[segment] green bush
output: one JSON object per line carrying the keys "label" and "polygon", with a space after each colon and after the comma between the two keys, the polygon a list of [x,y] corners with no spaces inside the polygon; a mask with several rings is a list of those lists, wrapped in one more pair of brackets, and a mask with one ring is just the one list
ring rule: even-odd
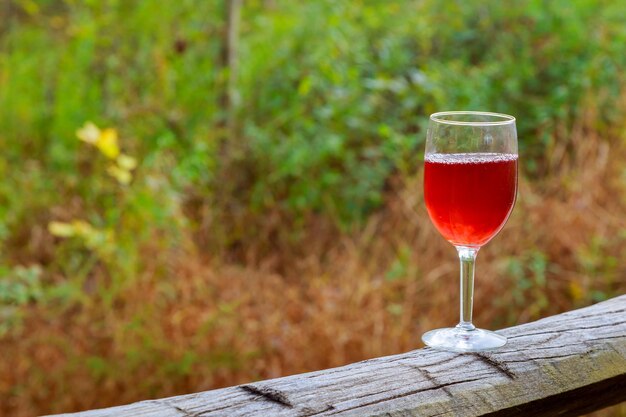
{"label": "green bush", "polygon": [[250,145],[249,163],[256,167],[252,204],[270,207],[280,204],[297,213],[312,210],[336,216],[343,224],[364,218],[380,201],[384,182],[395,169],[409,171],[418,161],[424,136],[425,119],[430,112],[446,109],[492,110],[517,115],[522,157],[531,173],[544,163],[546,150],[565,137],[556,137],[559,124],[569,127],[580,114],[587,94],[597,96],[593,103],[601,107],[598,129],[619,115],[612,110],[623,89],[620,70],[626,63],[626,55],[616,50],[623,47],[626,34],[624,16],[614,2],[568,1],[480,2],[444,2],[429,1],[340,3],[327,1],[280,5],[272,14],[263,13],[248,17],[250,28],[245,32],[241,83],[245,139]]}
{"label": "green bush", "polygon": [[[619,4],[609,1],[578,0],[501,2],[377,1],[245,2],[241,23],[236,128],[224,139],[222,96],[225,71],[218,66],[224,21],[222,2],[169,1],[154,8],[150,2],[48,0],[40,2],[10,0],[8,4],[9,17],[1,35],[0,66],[0,175],[0,238],[8,244],[36,222],[47,223],[69,206],[66,220],[80,218],[100,228],[115,230],[130,256],[158,230],[166,231],[161,243],[166,247],[177,244],[167,236],[178,234],[185,221],[182,206],[190,190],[219,215],[236,207],[251,214],[246,225],[232,226],[237,215],[226,216],[221,237],[227,241],[235,228],[255,230],[269,212],[280,211],[296,228],[312,215],[323,216],[344,229],[361,223],[382,202],[385,185],[392,175],[410,175],[420,164],[427,114],[442,109],[492,110],[517,115],[522,157],[527,174],[541,175],[547,152],[559,141],[568,142],[568,131],[589,105],[596,107],[596,129],[603,133],[619,119],[615,104],[623,92],[621,68],[626,67],[626,18]],[[99,161],[76,140],[75,131],[87,121],[119,129],[124,151],[140,160],[134,182],[124,191],[122,211],[119,192]],[[15,256],[7,250],[4,263],[11,264]],[[254,239],[254,232],[237,235],[242,239]]]}

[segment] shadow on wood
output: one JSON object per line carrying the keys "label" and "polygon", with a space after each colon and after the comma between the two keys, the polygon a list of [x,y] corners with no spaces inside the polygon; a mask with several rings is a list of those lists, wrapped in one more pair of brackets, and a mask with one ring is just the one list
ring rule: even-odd
{"label": "shadow on wood", "polygon": [[150,400],[124,406],[72,414],[77,417],[132,416],[286,416],[510,416],[576,416],[609,406],[626,400],[626,295],[585,308],[499,331],[509,338],[507,345],[491,353],[463,354],[440,352],[427,348],[393,356],[373,359],[341,367],[211,391],[157,400]]}

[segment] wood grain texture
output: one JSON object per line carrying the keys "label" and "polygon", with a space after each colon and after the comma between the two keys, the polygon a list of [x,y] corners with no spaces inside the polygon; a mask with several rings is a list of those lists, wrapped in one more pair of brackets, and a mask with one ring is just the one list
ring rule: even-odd
{"label": "wood grain texture", "polygon": [[368,360],[342,367],[194,394],[141,402],[124,406],[72,414],[77,417],[131,416],[200,417],[235,416],[278,416],[283,417],[332,416],[520,416],[579,415],[626,400],[626,295],[585,308],[499,331],[509,339],[506,346],[490,353],[464,354],[441,352],[426,348],[402,354]]}

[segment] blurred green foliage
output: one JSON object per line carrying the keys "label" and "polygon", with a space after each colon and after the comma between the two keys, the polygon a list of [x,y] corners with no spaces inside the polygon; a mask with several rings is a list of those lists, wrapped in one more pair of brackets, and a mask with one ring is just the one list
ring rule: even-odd
{"label": "blurred green foliage", "polygon": [[[599,132],[610,127],[624,79],[620,68],[626,68],[626,12],[617,2],[584,0],[499,2],[379,1],[245,2],[241,24],[235,130],[223,132],[224,109],[219,105],[227,69],[219,67],[224,21],[222,2],[169,1],[155,7],[151,2],[46,0],[11,0],[4,3],[0,58],[0,234],[4,266],[27,260],[76,280],[75,293],[80,293],[91,270],[99,265],[117,282],[132,279],[141,267],[139,247],[153,241],[154,231],[165,232],[157,242],[163,249],[178,246],[184,230],[195,225],[181,212],[190,188],[224,220],[215,226],[215,235],[225,243],[254,238],[256,227],[269,212],[277,211],[292,222],[292,232],[312,213],[326,217],[343,229],[362,222],[382,201],[386,182],[395,173],[410,175],[419,163],[428,113],[444,109],[490,110],[517,115],[522,157],[528,174],[541,172],[545,154],[557,141],[568,141],[567,130],[584,109],[585,98],[593,92]],[[76,131],[89,121],[119,129],[119,148],[140,161],[132,183],[125,187],[112,178],[105,158],[76,138]],[[74,222],[107,244],[92,245],[88,236],[56,243],[42,260],[36,243],[29,251],[19,247],[32,238],[34,228],[46,229],[50,221]],[[243,226],[237,212],[254,213]],[[223,142],[237,143],[237,147],[224,147]]]}
{"label": "blurred green foliage", "polygon": [[24,267],[18,266],[12,269],[6,268],[0,268],[0,337],[4,336],[10,329],[19,328],[22,323],[24,312],[20,307],[30,303],[39,301],[43,295],[43,287],[41,281],[41,270],[38,266]]}
{"label": "blurred green foliage", "polygon": [[329,216],[344,228],[365,218],[381,201],[385,182],[394,171],[410,172],[418,162],[427,114],[442,109],[492,110],[517,115],[522,153],[529,173],[540,171],[543,154],[557,140],[559,122],[566,126],[579,115],[585,94],[596,93],[600,130],[611,124],[626,64],[626,14],[619,2],[582,0],[499,2],[378,1],[246,2],[243,12],[239,55],[237,129],[226,140],[241,143],[227,165],[220,163],[220,120],[224,111],[219,105],[224,75],[218,64],[224,21],[221,2],[170,1],[155,7],[151,2],[46,0],[40,1],[13,0],[6,2],[0,61],[0,150],[3,154],[0,229],[5,239],[29,211],[66,203],[68,196],[80,196],[86,214],[107,226],[121,221],[108,184],[90,170],[87,152],[76,139],[74,131],[88,121],[120,128],[124,148],[143,162],[133,193],[143,194],[136,213],[137,230],[146,228],[160,203],[146,188],[155,175],[174,193],[195,185],[210,199],[225,171],[232,184],[230,198],[259,213],[278,208],[295,219],[313,212]]}
{"label": "blurred green foliage", "polygon": [[[150,2],[47,0],[11,0],[3,2],[0,60],[0,234],[4,266],[28,261],[77,280],[76,288],[82,288],[91,269],[101,266],[116,283],[133,278],[141,267],[139,248],[149,242],[165,249],[180,246],[183,233],[196,225],[183,213],[190,190],[224,220],[215,224],[215,235],[225,243],[254,238],[255,226],[269,213],[279,211],[295,231],[312,214],[328,218],[344,230],[362,222],[381,203],[387,181],[393,174],[410,175],[419,164],[428,113],[445,109],[491,110],[517,115],[521,150],[527,174],[540,176],[547,152],[559,141],[568,142],[568,130],[583,111],[590,94],[598,114],[595,128],[601,133],[611,127],[624,80],[621,68],[626,68],[626,11],[618,2],[585,0],[498,2],[381,1],[245,2],[241,24],[235,129],[226,131],[222,123],[226,109],[219,105],[228,69],[219,66],[224,24],[223,3],[183,0],[155,5]],[[77,139],[76,131],[88,121],[119,129],[119,148],[139,161],[136,173],[113,173],[107,159]],[[82,239],[57,240],[44,257],[32,234],[53,221],[83,230]],[[244,225],[236,213],[251,212]],[[534,281],[541,277],[541,264],[537,264]],[[100,235],[103,245],[88,244]],[[402,275],[399,265],[388,276]],[[538,263],[541,256],[528,255]]]}

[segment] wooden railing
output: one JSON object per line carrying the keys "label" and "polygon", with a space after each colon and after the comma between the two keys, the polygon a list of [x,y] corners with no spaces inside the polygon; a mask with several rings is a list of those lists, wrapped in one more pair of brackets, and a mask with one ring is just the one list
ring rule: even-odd
{"label": "wooden railing", "polygon": [[214,416],[451,416],[577,416],[621,402],[626,400],[626,295],[596,305],[499,331],[509,339],[507,346],[489,353],[460,354],[437,351],[427,348],[392,356],[368,360],[337,368],[171,398],[144,401],[129,405],[74,414],[85,417],[124,416],[208,417]]}

